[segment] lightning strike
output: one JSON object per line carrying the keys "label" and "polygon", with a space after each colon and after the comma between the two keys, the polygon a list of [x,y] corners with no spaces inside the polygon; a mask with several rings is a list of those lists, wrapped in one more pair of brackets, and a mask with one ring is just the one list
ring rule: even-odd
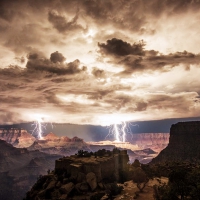
{"label": "lightning strike", "polygon": [[122,129],[122,142],[125,142],[126,140],[126,123],[124,121],[123,123],[121,131]]}
{"label": "lightning strike", "polygon": [[114,136],[116,142],[123,142],[123,143],[127,142],[127,135],[131,135],[131,139],[132,137],[132,133],[130,125],[131,126],[140,126],[136,124],[134,124],[134,125],[129,122],[121,121],[123,122],[118,123],[108,126],[109,130],[109,132],[107,136],[106,137],[106,138],[112,135]]}
{"label": "lightning strike", "polygon": [[32,134],[38,138],[38,139],[42,140],[43,138],[44,130],[50,129],[51,128],[47,126],[50,125],[52,130],[54,128],[54,124],[51,122],[46,122],[47,120],[50,121],[51,117],[47,115],[43,114],[35,113],[37,114],[32,114],[32,116],[34,119],[34,121],[32,125],[31,126],[33,127]]}
{"label": "lightning strike", "polygon": [[43,128],[46,128],[46,125],[43,124],[43,119],[42,118],[38,118],[37,121],[36,121],[31,125],[34,126],[33,132],[32,133],[37,135],[38,139],[43,139],[43,135],[42,137],[43,132]]}
{"label": "lightning strike", "polygon": [[128,122],[122,121],[121,123],[117,124],[110,125],[108,128],[109,128],[109,133],[106,137],[106,138],[111,135],[114,135],[116,143],[117,142],[126,142],[127,138],[127,135],[132,133],[131,130],[130,125],[132,125],[132,124]]}
{"label": "lightning strike", "polygon": [[117,125],[118,124],[114,124],[114,130],[117,143],[118,142],[120,142],[120,135]]}

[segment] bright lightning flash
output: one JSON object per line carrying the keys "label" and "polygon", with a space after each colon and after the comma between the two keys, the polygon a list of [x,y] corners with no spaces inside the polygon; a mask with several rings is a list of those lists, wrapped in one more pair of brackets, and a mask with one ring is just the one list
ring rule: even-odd
{"label": "bright lightning flash", "polygon": [[120,134],[116,123],[115,125],[114,123],[114,131],[117,143],[118,142],[120,142],[120,136],[119,138]]}
{"label": "bright lightning flash", "polygon": [[134,126],[136,125],[133,125],[130,123],[123,121],[121,123],[112,125],[109,126],[109,134],[105,137],[108,137],[110,135],[114,135],[116,142],[126,142],[127,138],[127,134],[131,134],[131,130],[130,125]]}
{"label": "bright lightning flash", "polygon": [[43,124],[43,119],[42,118],[38,118],[37,121],[36,121],[31,125],[35,127],[34,128],[33,133],[37,133],[36,134],[38,138],[39,139],[43,139],[43,135],[42,137],[43,132],[43,128],[46,128],[46,126],[47,125]]}

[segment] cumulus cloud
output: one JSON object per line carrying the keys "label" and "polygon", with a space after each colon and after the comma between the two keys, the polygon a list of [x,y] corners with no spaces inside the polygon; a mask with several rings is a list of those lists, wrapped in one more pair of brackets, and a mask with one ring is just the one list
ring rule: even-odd
{"label": "cumulus cloud", "polygon": [[53,53],[50,55],[50,58],[51,62],[55,63],[60,62],[61,63],[65,61],[66,59],[62,54],[57,51]]}
{"label": "cumulus cloud", "polygon": [[117,56],[137,55],[144,55],[144,53],[143,49],[144,43],[141,41],[140,43],[131,45],[131,44],[128,43],[123,41],[123,40],[115,38],[110,39],[112,40],[107,40],[106,44],[104,43],[99,43],[98,46],[100,47],[100,51],[105,54],[109,54]]}
{"label": "cumulus cloud", "polygon": [[27,58],[28,58],[28,61],[26,65],[27,69],[32,70],[41,71],[45,71],[50,73],[54,73],[59,75],[70,74],[74,74],[79,73],[88,69],[84,66],[81,69],[80,65],[80,62],[77,58],[75,61],[67,63],[63,63],[63,62],[65,59],[65,58],[62,54],[58,52],[55,52],[51,54],[50,59],[48,59],[42,56],[37,53],[30,53]]}
{"label": "cumulus cloud", "polygon": [[137,44],[138,43],[131,44],[124,41],[120,39],[112,38],[114,39],[109,40],[105,43],[98,44],[100,49],[100,53],[105,57],[109,57],[113,63],[124,66],[124,71],[120,72],[123,74],[130,74],[134,72],[151,71],[156,71],[154,70],[161,71],[167,71],[174,67],[178,66],[180,64],[190,65],[193,64],[199,64],[200,62],[200,56],[199,54],[195,54],[185,51],[181,52],[171,53],[167,55],[162,54],[157,51],[151,50],[145,50],[144,48],[145,44],[142,40]]}

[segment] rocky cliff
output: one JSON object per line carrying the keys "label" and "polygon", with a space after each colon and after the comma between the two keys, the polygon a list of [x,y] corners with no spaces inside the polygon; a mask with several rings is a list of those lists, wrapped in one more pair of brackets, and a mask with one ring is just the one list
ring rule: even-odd
{"label": "rocky cliff", "polygon": [[131,167],[127,164],[129,160],[128,155],[126,150],[121,150],[115,149],[112,151],[107,151],[102,149],[94,153],[94,154],[83,152],[80,154],[68,157],[66,157],[56,160],[55,166],[55,170],[49,174],[44,176],[40,178],[37,182],[27,194],[26,200],[45,199],[71,199],[75,200],[80,199],[101,199],[104,195],[104,199],[113,199],[111,195],[115,195],[119,194],[122,189],[115,181],[120,181],[130,179],[129,168]]}
{"label": "rocky cliff", "polygon": [[25,193],[36,180],[39,175],[46,173],[48,169],[53,169],[55,160],[59,158],[59,155],[49,155],[38,151],[34,151],[30,152],[25,148],[16,148],[9,144],[4,140],[0,140],[0,195],[0,199],[17,200],[22,199],[25,195]]}
{"label": "rocky cliff", "polygon": [[193,161],[200,160],[200,121],[194,121],[190,122],[180,122],[171,126],[170,133],[169,143],[167,147],[161,151],[159,155],[155,158],[153,159],[151,163],[156,163],[168,161]]}
{"label": "rocky cliff", "polygon": [[[132,134],[128,134],[127,137],[127,141],[128,141],[132,144],[137,146],[141,149],[151,148],[152,149],[157,152],[159,152],[164,148],[166,147],[169,141],[169,134],[167,133],[140,133],[134,134],[136,133]],[[31,135],[28,131],[19,126],[17,127],[13,127],[7,126],[9,127],[0,128],[0,139],[4,140],[9,143],[16,147],[21,148],[27,148],[31,146],[34,142],[38,143],[36,138]],[[67,138],[67,136],[57,137],[54,133],[50,132],[50,133],[43,137],[43,142],[46,143],[42,145],[59,146],[65,146],[66,143],[72,145],[73,143],[77,145],[79,141],[79,144],[84,144],[84,143],[83,139],[81,139],[75,136],[71,137],[71,140],[69,137],[70,133]],[[84,134],[76,134],[78,135],[82,138],[84,138]],[[97,135],[101,135],[100,131]],[[93,137],[94,136],[91,136],[91,141]],[[105,134],[106,132],[108,130],[105,130]]]}
{"label": "rocky cliff", "polygon": [[11,129],[0,128],[0,139],[6,141],[6,142],[11,144],[16,147],[21,148],[26,148],[33,144],[33,142],[37,139],[34,137],[29,133],[25,130],[20,128],[9,128]]}
{"label": "rocky cliff", "polygon": [[130,140],[132,144],[138,145],[139,148],[142,149],[150,148],[154,150],[155,151],[159,152],[167,146],[169,142],[169,133],[140,133],[136,134],[132,134]]}

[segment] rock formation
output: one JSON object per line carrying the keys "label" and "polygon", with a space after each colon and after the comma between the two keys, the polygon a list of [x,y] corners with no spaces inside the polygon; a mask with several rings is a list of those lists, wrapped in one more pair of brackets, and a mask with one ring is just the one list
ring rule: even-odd
{"label": "rock formation", "polygon": [[98,182],[102,181],[104,179],[109,177],[110,178],[114,181],[120,181],[120,173],[123,171],[127,171],[127,164],[129,160],[129,158],[126,150],[122,150],[111,155],[107,155],[98,157],[93,156],[89,157],[78,157],[77,155],[64,158],[57,160],[56,159],[55,169],[56,171],[65,170],[69,173],[74,175],[75,177],[80,172],[85,174],[90,172],[95,173]]}
{"label": "rock formation", "polygon": [[132,134],[131,139],[131,143],[133,144],[137,144],[140,149],[144,149],[149,148],[153,149],[155,151],[159,152],[167,146],[169,142],[169,133],[138,133],[136,134]]}
{"label": "rock formation", "polygon": [[[49,174],[41,177],[37,182],[27,194],[26,200],[43,199],[100,199],[107,194],[108,196],[113,194],[116,195],[120,193],[123,187],[118,186],[116,182],[124,180],[128,177],[131,178],[128,174],[129,170],[128,159],[129,161],[128,155],[126,150],[121,151],[117,149],[113,149],[113,151],[107,151],[104,149],[97,152],[96,151],[93,155],[89,154],[86,156],[83,151],[79,152],[83,154],[81,154],[62,158],[56,161],[55,166],[55,170]],[[107,199],[112,199],[108,197]]]}
{"label": "rock formation", "polygon": [[90,149],[89,145],[80,138],[76,137],[71,138],[71,139],[67,137],[59,137],[54,134],[55,133],[50,133],[46,135],[46,136],[39,140],[35,140],[33,144],[29,147],[28,146],[28,150],[32,151],[35,150],[39,150],[42,152],[44,152],[50,154],[56,154],[65,156],[69,156],[74,154],[78,152],[77,151],[81,149],[84,150],[88,150]]}
{"label": "rock formation", "polygon": [[193,161],[200,160],[200,121],[193,121],[189,122],[180,122],[171,126],[170,133],[169,143],[167,147],[161,151],[159,155],[155,158],[153,159],[151,163],[167,162],[174,161]]}
{"label": "rock formation", "polygon": [[[25,192],[33,185],[37,178],[41,174],[46,174],[48,169],[53,169],[56,158],[57,159],[61,156],[57,155],[49,155],[38,151],[34,151],[30,152],[25,148],[16,148],[9,144],[4,140],[0,140],[0,189],[0,199],[8,199],[17,200],[21,199],[25,196]],[[6,193],[1,190],[9,191],[9,198]]]}
{"label": "rock formation", "polygon": [[1,140],[5,140],[6,142],[11,144],[16,147],[21,148],[26,148],[33,144],[33,142],[37,139],[34,137],[29,133],[25,130],[20,128],[9,128],[11,129],[0,128],[0,138]]}

